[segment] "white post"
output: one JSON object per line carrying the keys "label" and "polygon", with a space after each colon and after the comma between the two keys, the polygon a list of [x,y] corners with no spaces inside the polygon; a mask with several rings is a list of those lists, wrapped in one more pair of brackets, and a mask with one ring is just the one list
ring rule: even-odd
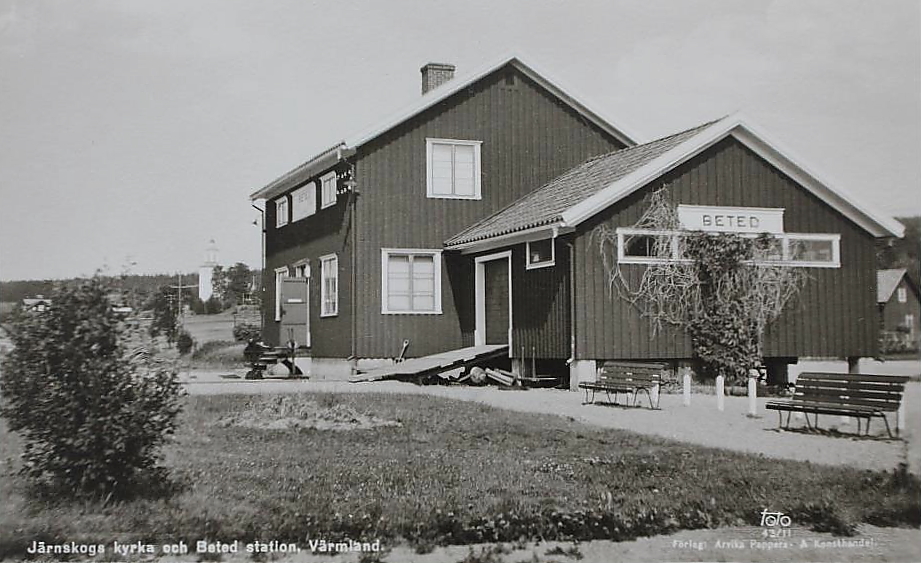
{"label": "white post", "polygon": [[905,432],[906,428],[906,400],[904,396],[897,411],[897,426],[900,433]]}
{"label": "white post", "polygon": [[717,407],[719,411],[724,411],[724,378],[721,374],[716,377],[716,389]]}
{"label": "white post", "polygon": [[757,379],[753,377],[748,377],[748,414],[751,416],[757,416]]}
{"label": "white post", "polygon": [[683,406],[690,406],[691,398],[691,377],[689,368],[685,368],[683,375]]}

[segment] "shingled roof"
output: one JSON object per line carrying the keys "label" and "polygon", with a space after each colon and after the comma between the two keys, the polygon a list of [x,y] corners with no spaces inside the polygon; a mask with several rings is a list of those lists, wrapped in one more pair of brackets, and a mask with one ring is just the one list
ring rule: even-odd
{"label": "shingled roof", "polygon": [[591,158],[503,209],[473,225],[445,242],[446,248],[560,222],[564,211],[594,195],[614,182],[655,159],[716,122],[712,121],[685,131],[644,144],[626,148]]}
{"label": "shingled roof", "polygon": [[522,242],[529,237],[572,230],[583,222],[723,139],[731,136],[833,208],[876,237],[902,237],[904,230],[903,225],[844,191],[834,183],[825,180],[799,163],[790,151],[738,114],[734,114],[652,142],[623,149],[590,159],[499,211],[445,241],[445,248],[469,251]]}

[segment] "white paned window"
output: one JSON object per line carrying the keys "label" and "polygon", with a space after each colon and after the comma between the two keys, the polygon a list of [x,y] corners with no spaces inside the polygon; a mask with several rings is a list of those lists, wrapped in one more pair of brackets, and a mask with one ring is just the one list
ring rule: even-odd
{"label": "white paned window", "polygon": [[382,249],[382,314],[441,314],[441,250],[396,249]]}
{"label": "white paned window", "polygon": [[289,273],[287,266],[274,269],[275,275],[275,321],[281,321],[282,309],[281,305],[282,301],[282,280],[288,277]]}
{"label": "white paned window", "polygon": [[905,316],[904,323],[908,330],[910,335],[914,335],[915,318],[913,314],[906,314]]}
{"label": "white paned window", "polygon": [[481,141],[434,139],[426,139],[427,160],[427,197],[432,198],[481,199],[481,168],[480,163]]}
{"label": "white paned window", "polygon": [[336,316],[338,313],[338,257],[334,254],[321,257],[321,317]]}
{"label": "white paned window", "polygon": [[[770,235],[772,239],[769,250],[754,263],[777,264],[800,267],[840,268],[840,234],[783,233]],[[688,231],[682,231],[618,228],[616,232],[617,236],[617,258],[620,263],[653,264],[691,262],[682,252],[682,238],[688,235]],[[760,235],[744,233],[738,236],[754,238]]]}
{"label": "white paned window", "polygon": [[316,212],[316,191],[315,184],[312,182],[292,192],[292,222],[308,217]]}
{"label": "white paned window", "polygon": [[336,203],[337,195],[337,176],[335,172],[330,172],[320,178],[321,187],[321,208],[330,207]]}
{"label": "white paned window", "polygon": [[907,292],[906,288],[900,286],[897,290],[897,298],[899,303],[906,303],[907,301]]}
{"label": "white paned window", "polygon": [[276,212],[276,227],[281,227],[289,223],[288,200],[287,196],[283,196],[275,200]]}
{"label": "white paned window", "polygon": [[526,265],[526,269],[533,269],[553,266],[555,263],[555,239],[550,238],[537,241],[531,241],[526,244],[526,252],[527,258]]}

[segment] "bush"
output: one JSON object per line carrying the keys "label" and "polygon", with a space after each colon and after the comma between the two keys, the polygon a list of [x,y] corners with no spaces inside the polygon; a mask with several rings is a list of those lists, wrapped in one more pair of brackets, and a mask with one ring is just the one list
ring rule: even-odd
{"label": "bush", "polygon": [[212,295],[204,304],[204,314],[216,314],[221,313],[224,309],[223,303],[216,297]]}
{"label": "bush", "polygon": [[3,381],[0,414],[8,419],[10,429],[19,433],[25,441],[22,472],[42,491],[81,496],[126,498],[165,481],[166,473],[156,466],[159,446],[173,433],[180,408],[181,388],[175,371],[154,359],[139,346],[141,334],[123,324],[107,300],[108,287],[95,277],[54,290],[48,311],[21,315],[14,320],[11,335],[15,349],[2,361]]}
{"label": "bush", "polygon": [[261,338],[261,328],[259,325],[251,324],[239,324],[233,327],[233,335],[236,341],[248,341],[252,339],[257,339]]}
{"label": "bush", "polygon": [[181,330],[177,339],[177,348],[180,354],[181,355],[185,355],[191,352],[195,344],[195,341],[189,332],[185,330]]}

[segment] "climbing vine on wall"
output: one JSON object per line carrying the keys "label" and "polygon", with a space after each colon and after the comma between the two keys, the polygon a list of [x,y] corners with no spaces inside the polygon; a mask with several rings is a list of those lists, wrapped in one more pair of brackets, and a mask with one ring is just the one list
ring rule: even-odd
{"label": "climbing vine on wall", "polygon": [[801,269],[782,264],[772,259],[780,255],[779,242],[771,235],[763,234],[753,238],[733,233],[709,233],[681,230],[676,207],[669,199],[667,188],[663,187],[649,195],[647,210],[633,226],[628,235],[622,234],[624,248],[641,249],[646,265],[618,262],[618,232],[605,225],[597,227],[593,234],[604,262],[610,289],[635,306],[657,331],[666,325],[677,326],[690,334],[695,355],[701,360],[705,372],[711,376],[722,375],[731,381],[743,381],[751,369],[762,363],[763,336],[767,326],[779,316],[804,283],[805,275]]}

